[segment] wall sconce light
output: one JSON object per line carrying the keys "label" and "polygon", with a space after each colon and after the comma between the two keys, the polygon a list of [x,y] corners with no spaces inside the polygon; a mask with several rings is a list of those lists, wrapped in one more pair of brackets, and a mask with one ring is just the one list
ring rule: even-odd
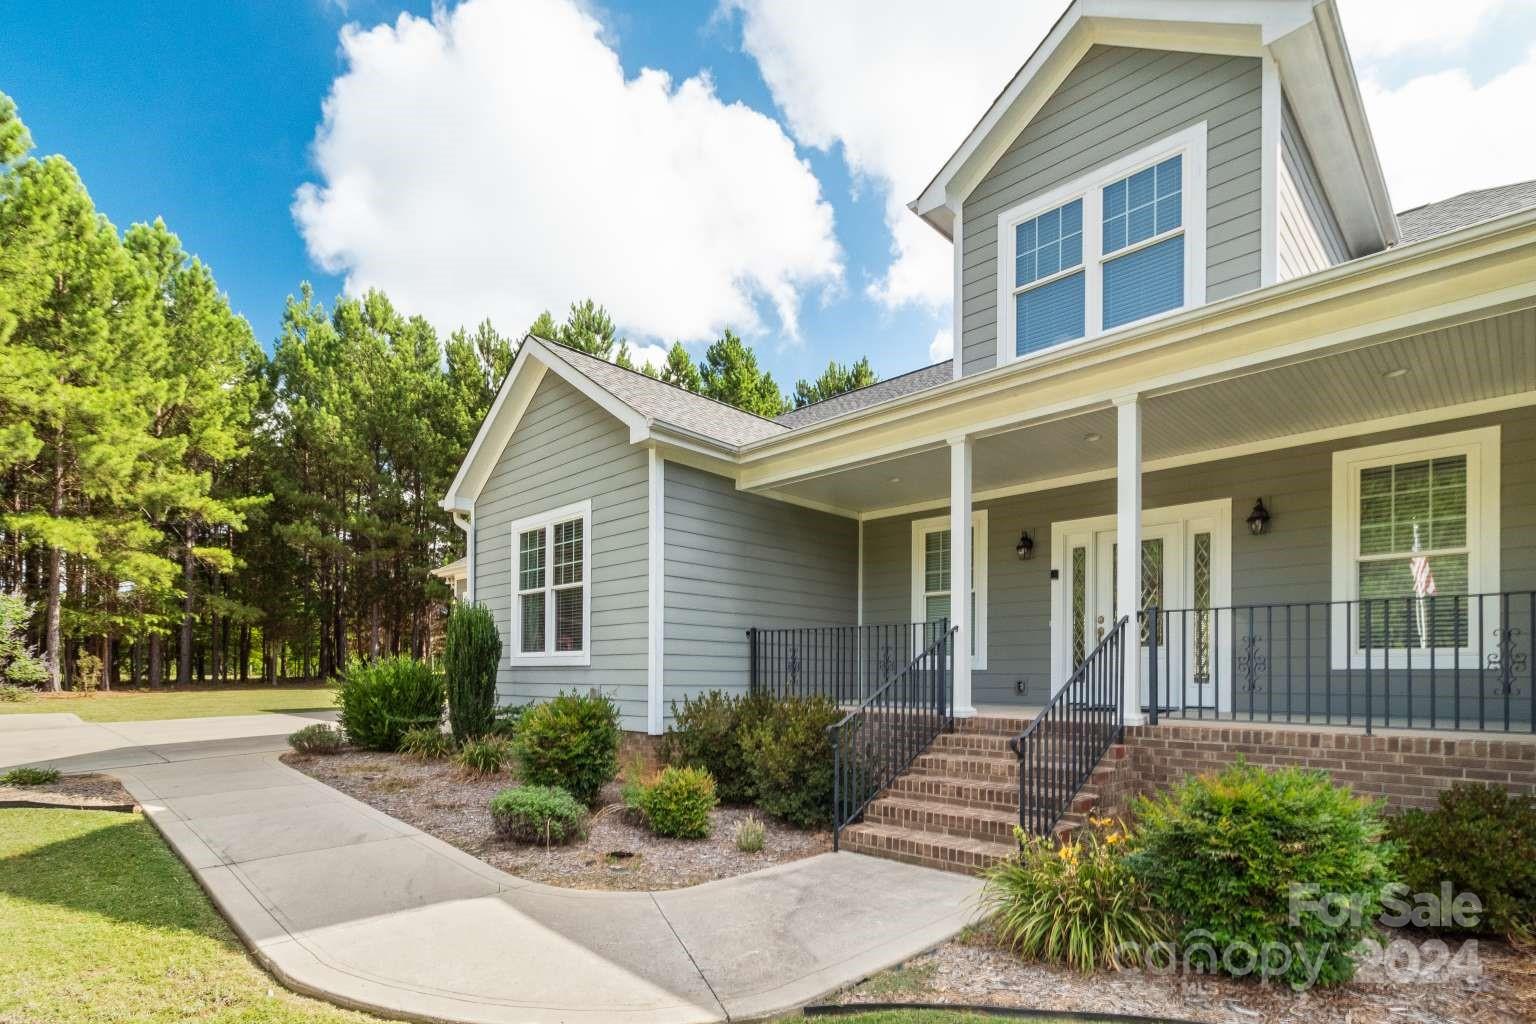
{"label": "wall sconce light", "polygon": [[1256,536],[1264,534],[1271,519],[1271,514],[1267,509],[1261,496],[1256,502],[1246,521],[1251,533]]}
{"label": "wall sconce light", "polygon": [[1035,543],[1027,530],[1021,532],[1021,536],[1016,548],[1016,554],[1020,560],[1028,560],[1032,558],[1034,551]]}

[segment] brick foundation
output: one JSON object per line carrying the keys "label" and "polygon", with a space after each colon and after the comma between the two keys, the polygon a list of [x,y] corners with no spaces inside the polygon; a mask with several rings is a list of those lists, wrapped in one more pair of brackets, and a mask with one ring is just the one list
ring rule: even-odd
{"label": "brick foundation", "polygon": [[1114,800],[1105,799],[1106,808],[1122,814],[1136,793],[1147,793],[1175,784],[1187,775],[1220,770],[1233,764],[1240,755],[1252,764],[1275,767],[1292,765],[1326,770],[1336,780],[1362,795],[1385,798],[1390,808],[1433,807],[1440,792],[1459,782],[1495,783],[1515,793],[1536,795],[1536,736],[1480,736],[1407,733],[1369,735],[1344,729],[1163,721],[1160,725],[1128,728],[1124,742],[1129,755],[1115,773]]}

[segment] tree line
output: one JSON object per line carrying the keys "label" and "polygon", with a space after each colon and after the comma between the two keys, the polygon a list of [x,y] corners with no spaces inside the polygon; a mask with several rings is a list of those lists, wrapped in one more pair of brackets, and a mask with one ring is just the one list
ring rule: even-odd
{"label": "tree line", "polygon": [[[41,661],[48,688],[315,678],[334,675],[351,659],[430,651],[449,592],[429,571],[462,552],[462,537],[438,504],[517,353],[520,339],[501,334],[488,320],[443,338],[424,319],[401,312],[379,291],[322,304],[307,284],[286,300],[279,333],[266,351],[206,267],[159,219],[120,232],[97,210],[75,169],[61,156],[37,157],[12,101],[0,93],[0,594],[9,599],[0,638],[0,669]],[[696,365],[683,345],[674,343],[662,368],[637,367],[606,309],[590,300],[573,305],[563,323],[543,313],[528,330],[762,416],[771,416],[875,381],[867,360],[829,370],[784,396],[749,346],[728,329]]]}

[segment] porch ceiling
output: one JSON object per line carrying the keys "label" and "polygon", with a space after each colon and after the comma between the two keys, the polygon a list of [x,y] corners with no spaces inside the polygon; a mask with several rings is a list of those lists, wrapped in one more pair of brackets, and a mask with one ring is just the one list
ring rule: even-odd
{"label": "porch ceiling", "polygon": [[[1148,463],[1237,446],[1254,445],[1311,433],[1523,394],[1536,395],[1536,309],[1519,309],[1480,320],[1295,361],[1247,369],[1240,375],[1207,378],[1175,390],[1143,397],[1143,460]],[[975,448],[972,485],[977,493],[1099,474],[1115,468],[1115,410],[1106,403],[1076,414],[980,437]],[[947,448],[937,447],[819,475],[778,487],[780,493],[854,512],[871,512],[948,499],[949,459]]]}

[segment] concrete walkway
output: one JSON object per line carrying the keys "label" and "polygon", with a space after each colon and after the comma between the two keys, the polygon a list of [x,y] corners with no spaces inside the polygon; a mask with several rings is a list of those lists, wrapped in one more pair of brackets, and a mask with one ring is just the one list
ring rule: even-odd
{"label": "concrete walkway", "polygon": [[[279,763],[275,752],[223,752],[223,745],[260,742],[218,719],[199,723],[225,723],[221,735],[202,746],[146,729],[131,749],[154,752],[155,759],[111,766],[260,960],[290,987],[337,1002],[397,1017],[461,1022],[703,1022],[760,1018],[787,1011],[952,937],[974,914],[977,885],[973,879],[846,853],[828,854],[701,886],[656,893],[602,893],[551,887],[516,878]],[[18,734],[0,731],[0,763]],[[100,750],[74,757],[112,758]]]}
{"label": "concrete walkway", "polygon": [[334,709],[235,716],[109,723],[84,722],[74,713],[29,713],[0,715],[0,772],[19,765],[51,766],[67,774],[103,771],[132,766],[288,749],[286,736],[315,721],[335,721]]}

